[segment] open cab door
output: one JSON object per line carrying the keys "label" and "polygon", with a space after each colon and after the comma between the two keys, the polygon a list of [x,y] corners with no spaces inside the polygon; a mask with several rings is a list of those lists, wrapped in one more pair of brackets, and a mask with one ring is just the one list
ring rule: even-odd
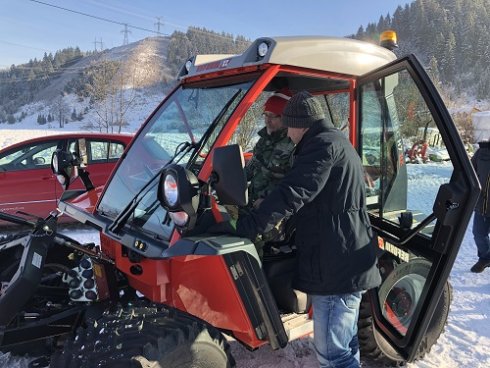
{"label": "open cab door", "polygon": [[423,356],[437,340],[446,322],[451,296],[451,288],[447,281],[480,190],[479,184],[456,128],[441,98],[418,60],[411,54],[357,79],[357,124],[358,150],[366,171],[367,205],[380,250],[379,267],[384,281],[380,287],[369,292],[373,319],[373,330],[378,346],[387,357],[393,360],[412,361]]}

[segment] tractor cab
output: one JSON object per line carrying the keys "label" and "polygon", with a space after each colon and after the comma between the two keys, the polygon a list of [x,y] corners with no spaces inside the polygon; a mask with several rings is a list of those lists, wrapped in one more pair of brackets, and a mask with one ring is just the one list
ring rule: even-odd
{"label": "tractor cab", "polygon": [[[360,318],[361,353],[369,355],[375,351],[391,362],[412,361],[422,357],[437,340],[446,321],[452,292],[447,281],[479,191],[479,185],[453,121],[422,65],[413,54],[398,59],[391,50],[381,46],[346,38],[312,37],[264,37],[256,40],[241,55],[209,55],[190,57],[178,74],[178,83],[141,127],[103,190],[91,189],[82,194],[66,192],[59,204],[60,211],[100,230],[102,252],[113,260],[116,268],[126,278],[129,285],[154,303],[167,305],[195,316],[253,349],[269,343],[274,348],[283,347],[289,340],[312,333],[311,313],[308,296],[292,289],[290,281],[296,267],[294,236],[283,244],[273,244],[274,251],[260,258],[251,240],[225,234],[216,235],[207,231],[212,225],[229,219],[226,206],[247,206],[247,183],[243,171],[258,138],[257,133],[263,126],[263,104],[271,94],[285,88],[293,93],[306,90],[317,98],[331,123],[346,135],[359,154],[365,169],[365,182],[369,214],[379,250],[379,270],[384,283],[365,295]],[[450,160],[419,165],[408,164],[404,156],[414,142],[420,129],[427,127],[443,141]]]}

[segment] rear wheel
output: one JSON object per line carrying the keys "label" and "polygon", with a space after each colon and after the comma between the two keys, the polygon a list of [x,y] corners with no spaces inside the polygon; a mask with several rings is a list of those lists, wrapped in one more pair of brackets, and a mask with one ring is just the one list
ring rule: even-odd
{"label": "rear wheel", "polygon": [[132,367],[157,367],[174,368],[199,367],[208,368],[233,367],[235,363],[231,355],[229,345],[218,330],[202,321],[192,316],[172,308],[143,302],[113,308],[107,311],[98,319],[88,323],[88,327],[78,329],[75,339],[65,344],[63,351],[55,354],[52,359],[50,367],[80,367],[115,367],[119,368]]}
{"label": "rear wheel", "polygon": [[[391,321],[393,325],[400,333],[404,334],[413,316],[414,307],[419,297],[431,264],[423,260],[414,260],[409,263],[405,263],[396,267],[396,273],[391,273],[382,284],[379,290],[379,297],[382,307],[384,317]],[[369,297],[365,295],[361,303],[360,313],[358,326],[361,355],[365,358],[381,362],[390,366],[399,366],[405,363],[403,357],[398,354],[377,330],[373,322]],[[427,330],[423,341],[420,345],[416,355],[416,359],[422,359],[437,341],[445,326],[447,319],[452,298],[452,287],[447,281]]]}

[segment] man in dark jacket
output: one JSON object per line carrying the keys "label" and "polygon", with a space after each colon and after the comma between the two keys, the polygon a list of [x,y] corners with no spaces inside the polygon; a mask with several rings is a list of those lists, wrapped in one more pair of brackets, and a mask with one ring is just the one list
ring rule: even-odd
{"label": "man in dark jacket", "polygon": [[490,229],[490,142],[488,141],[479,142],[479,148],[474,155],[471,160],[479,179],[482,189],[477,203],[475,207],[473,226],[473,233],[478,252],[478,261],[472,266],[471,271],[477,273],[483,272],[485,268],[490,266],[490,241],[489,237]]}
{"label": "man in dark jacket", "polygon": [[288,135],[296,145],[292,168],[257,208],[247,216],[239,218],[236,229],[239,234],[254,239],[258,233],[267,232],[283,218],[295,216],[296,224],[295,242],[298,256],[297,271],[292,287],[312,295],[315,349],[321,367],[359,367],[359,349],[357,337],[357,323],[362,292],[379,285],[381,280],[376,265],[375,247],[372,242],[372,234],[366,208],[363,168],[358,154],[344,135],[326,120],[320,102],[307,92],[303,91],[293,96],[285,107],[282,119],[283,124],[288,127]]}

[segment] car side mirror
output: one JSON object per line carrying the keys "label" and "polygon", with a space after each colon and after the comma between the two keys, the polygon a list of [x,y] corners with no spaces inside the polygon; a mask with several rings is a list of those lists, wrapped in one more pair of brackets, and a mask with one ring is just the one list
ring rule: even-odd
{"label": "car side mirror", "polygon": [[214,188],[218,196],[219,203],[231,205],[246,206],[248,202],[247,180],[244,168],[244,159],[241,147],[237,144],[222,147],[218,147],[213,150],[213,169],[210,181],[211,188]]}
{"label": "car side mirror", "polygon": [[37,157],[33,158],[33,161],[36,166],[43,165],[45,164],[45,159],[42,157]]}
{"label": "car side mirror", "polygon": [[94,186],[89,177],[89,173],[86,171],[84,163],[77,153],[73,152],[68,152],[62,149],[58,148],[53,154],[51,162],[51,168],[64,190],[67,190],[72,182],[79,177],[80,177],[87,191],[94,189]]}

